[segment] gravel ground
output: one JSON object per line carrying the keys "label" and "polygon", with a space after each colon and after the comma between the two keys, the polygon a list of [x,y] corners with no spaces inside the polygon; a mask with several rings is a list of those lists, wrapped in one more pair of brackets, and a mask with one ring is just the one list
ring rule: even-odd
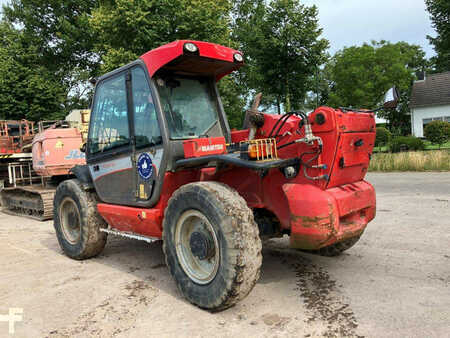
{"label": "gravel ground", "polygon": [[[287,239],[268,241],[263,250],[263,262],[261,279],[248,297],[233,308],[214,314],[203,311],[186,302],[178,291],[165,266],[160,242],[149,244],[136,241],[110,237],[106,249],[99,257],[81,262],[68,259],[62,253],[58,245],[51,222],[41,222],[0,214],[0,316],[7,314],[10,307],[23,308],[23,321],[15,324],[15,337],[158,336],[265,336],[269,337],[282,336],[310,337],[321,336],[412,337],[450,337],[450,173],[382,173],[369,175],[367,179],[375,185],[377,192],[377,216],[367,229],[359,243],[338,258],[326,258],[298,252],[287,248]],[[8,324],[0,321],[0,337],[8,337]]]}

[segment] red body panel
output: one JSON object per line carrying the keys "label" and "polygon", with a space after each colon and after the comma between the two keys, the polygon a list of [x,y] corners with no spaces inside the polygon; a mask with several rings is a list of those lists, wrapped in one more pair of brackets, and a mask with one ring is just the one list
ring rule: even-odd
{"label": "red body panel", "polygon": [[33,168],[39,176],[45,176],[67,175],[70,169],[77,165],[85,164],[85,158],[84,153],[81,153],[79,149],[82,142],[82,137],[80,132],[75,128],[57,128],[55,129],[48,129],[38,134],[34,137],[32,145],[33,161]]}
{"label": "red body panel", "polygon": [[285,184],[283,188],[289,205],[291,232],[290,240],[291,246],[304,249],[316,249],[350,237],[358,236],[363,232],[366,226],[375,216],[375,192],[372,186],[364,180],[351,184],[323,191],[312,185]]}
{"label": "red body panel", "polygon": [[[160,198],[157,204],[154,208],[141,208],[127,207],[102,203],[97,204],[97,208],[100,214],[107,222],[110,226],[118,230],[123,231],[137,233],[145,236],[162,238],[162,224],[164,211],[171,196],[176,189],[185,184],[199,180],[199,172],[198,170],[180,172],[176,174],[169,172],[165,174],[163,187]],[[143,214],[145,212],[145,218]]]}
{"label": "red body panel", "polygon": [[97,206],[99,212],[106,221],[116,229],[120,231],[138,233],[146,236],[160,238],[162,235],[162,224],[163,214],[162,210],[158,208],[146,209],[112,205],[108,204],[100,203]]}
{"label": "red body panel", "polygon": [[224,137],[214,137],[210,138],[202,138],[190,140],[183,141],[184,154],[185,158],[199,157],[202,156],[218,154],[222,154],[226,152],[226,143]]}
{"label": "red body panel", "polygon": [[[174,60],[183,55],[183,48],[185,43],[194,43],[198,48],[198,52],[199,56],[206,58],[220,61],[224,61],[232,63],[234,62],[233,54],[240,53],[239,51],[227,47],[212,43],[199,41],[187,40],[178,40],[152,50],[144,54],[140,57],[146,65],[151,78],[160,69]],[[226,70],[214,74],[217,80],[239,68],[243,64],[235,64],[235,66]]]}

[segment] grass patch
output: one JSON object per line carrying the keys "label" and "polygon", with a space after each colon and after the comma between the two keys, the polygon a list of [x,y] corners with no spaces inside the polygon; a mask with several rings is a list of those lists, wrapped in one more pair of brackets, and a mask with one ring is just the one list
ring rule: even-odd
{"label": "grass patch", "polygon": [[[425,149],[430,150],[435,150],[439,149],[439,146],[435,144],[432,144],[430,141],[426,140],[424,141],[425,145]],[[450,149],[450,141],[441,145],[440,149]]]}
{"label": "grass patch", "polygon": [[[425,146],[425,150],[439,150],[443,150],[450,149],[450,141],[445,143],[441,145],[440,149],[439,148],[439,146],[431,143],[430,141],[426,140],[424,142]],[[389,147],[386,145],[384,146],[376,146],[373,148],[373,152],[376,153],[387,152],[389,151]]]}
{"label": "grass patch", "polygon": [[450,151],[444,150],[439,151],[421,151],[413,152],[391,153],[375,153],[373,154],[370,162],[369,171],[450,171]]}
{"label": "grass patch", "polygon": [[388,146],[376,146],[373,148],[373,152],[376,153],[384,152],[388,152],[389,150]]}

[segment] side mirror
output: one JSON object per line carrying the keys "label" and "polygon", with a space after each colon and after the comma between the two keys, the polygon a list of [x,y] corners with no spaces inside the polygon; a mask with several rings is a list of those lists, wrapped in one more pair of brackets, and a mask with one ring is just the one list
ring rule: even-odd
{"label": "side mirror", "polygon": [[82,153],[85,153],[86,151],[86,142],[85,142],[81,144],[80,148],[79,148]]}
{"label": "side mirror", "polygon": [[384,99],[383,108],[388,109],[392,109],[397,107],[399,99],[399,94],[395,86],[394,86],[387,91],[384,97]]}

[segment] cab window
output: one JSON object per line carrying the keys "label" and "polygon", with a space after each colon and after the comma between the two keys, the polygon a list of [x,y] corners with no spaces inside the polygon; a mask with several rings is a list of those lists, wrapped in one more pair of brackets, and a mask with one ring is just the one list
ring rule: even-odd
{"label": "cab window", "polygon": [[156,79],[157,86],[161,100],[162,107],[168,124],[171,139],[178,139],[197,138],[208,133],[218,121],[218,113],[217,98],[211,87],[211,79],[205,78],[171,76],[169,77]]}
{"label": "cab window", "polygon": [[136,141],[136,147],[139,148],[157,145],[162,143],[162,139],[157,117],[156,111],[149,85],[146,78],[144,70],[140,67],[136,67],[131,71],[134,112],[134,126]]}
{"label": "cab window", "polygon": [[127,111],[127,100],[125,78],[125,73],[113,78],[105,80],[97,86],[94,103],[91,116],[91,123],[89,137],[89,149],[90,153],[97,153],[127,145],[130,143],[130,138]]}

